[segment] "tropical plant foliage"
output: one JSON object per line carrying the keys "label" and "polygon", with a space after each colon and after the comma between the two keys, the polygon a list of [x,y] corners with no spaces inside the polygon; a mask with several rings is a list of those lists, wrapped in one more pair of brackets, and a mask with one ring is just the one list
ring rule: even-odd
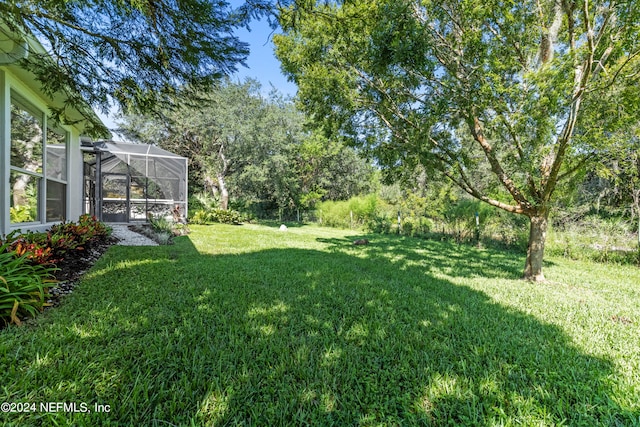
{"label": "tropical plant foliage", "polygon": [[111,229],[94,216],[86,215],[81,216],[77,222],[65,222],[53,225],[47,232],[34,232],[28,231],[23,233],[19,230],[15,230],[4,238],[4,243],[8,243],[7,250],[13,252],[18,256],[25,255],[32,264],[51,265],[61,261],[69,251],[82,251],[89,248],[93,243],[104,239],[110,235]]}
{"label": "tropical plant foliage", "polygon": [[21,318],[25,316],[34,316],[43,309],[45,303],[46,289],[52,284],[51,277],[51,267],[46,267],[42,265],[32,263],[27,254],[19,256],[9,250],[9,243],[4,243],[0,248],[0,322],[21,324]]}
{"label": "tropical plant foliage", "polygon": [[52,226],[48,232],[28,232],[20,234],[18,229],[0,240],[0,319],[5,323],[21,323],[20,319],[26,316],[33,316],[44,308],[47,289],[55,284],[53,277],[56,267],[64,258],[76,253],[87,250],[94,244],[107,238],[110,234],[111,229],[91,215],[82,215],[77,222],[65,222]]}
{"label": "tropical plant foliage", "polygon": [[193,216],[191,221],[196,224],[222,223],[227,224],[235,224],[237,225],[242,223],[242,215],[238,212],[234,210],[216,209],[212,209],[208,210],[197,210]]}

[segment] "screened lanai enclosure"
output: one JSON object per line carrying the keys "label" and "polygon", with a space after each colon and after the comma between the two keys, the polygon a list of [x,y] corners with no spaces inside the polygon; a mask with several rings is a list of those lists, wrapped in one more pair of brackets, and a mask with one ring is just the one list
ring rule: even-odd
{"label": "screened lanai enclosure", "polygon": [[187,212],[187,159],[152,145],[109,141],[83,143],[84,161],[84,211],[97,217],[103,222],[143,222],[148,220],[149,215],[182,221],[186,220]]}

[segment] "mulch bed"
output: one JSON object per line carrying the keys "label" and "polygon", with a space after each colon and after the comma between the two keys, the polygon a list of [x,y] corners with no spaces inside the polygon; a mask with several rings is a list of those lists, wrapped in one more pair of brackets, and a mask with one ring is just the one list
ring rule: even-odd
{"label": "mulch bed", "polygon": [[67,255],[64,260],[57,264],[58,269],[54,273],[55,280],[58,282],[55,287],[49,288],[48,308],[59,306],[63,297],[71,293],[82,277],[84,273],[92,267],[95,263],[106,251],[110,247],[119,241],[114,237],[109,237],[103,241],[93,243],[90,247],[80,251],[75,251]]}

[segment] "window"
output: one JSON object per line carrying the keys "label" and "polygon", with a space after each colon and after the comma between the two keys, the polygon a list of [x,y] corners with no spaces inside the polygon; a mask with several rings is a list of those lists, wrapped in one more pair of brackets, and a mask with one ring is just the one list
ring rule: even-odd
{"label": "window", "polygon": [[64,220],[66,216],[67,192],[67,160],[68,132],[47,125],[45,133],[45,119],[42,113],[17,97],[12,96],[11,105],[11,136],[10,159],[10,219],[12,224],[35,223]]}
{"label": "window", "polygon": [[66,132],[57,129],[53,129],[47,126],[46,150],[46,221],[61,221],[66,218],[66,214],[67,152],[67,141],[68,137]]}
{"label": "window", "polygon": [[38,199],[39,189],[41,185],[41,178],[31,174],[18,172],[11,169],[10,176],[10,218],[12,223],[27,223],[34,222],[39,220],[39,210]]}
{"label": "window", "polygon": [[55,181],[47,180],[46,188],[47,187],[46,213],[47,221],[61,221],[65,219],[66,215],[66,185]]}
{"label": "window", "polygon": [[10,183],[10,217],[12,223],[27,223],[40,221],[40,198],[43,174],[43,119],[42,114],[35,114],[13,98],[11,104],[11,139],[10,160],[11,164]]}

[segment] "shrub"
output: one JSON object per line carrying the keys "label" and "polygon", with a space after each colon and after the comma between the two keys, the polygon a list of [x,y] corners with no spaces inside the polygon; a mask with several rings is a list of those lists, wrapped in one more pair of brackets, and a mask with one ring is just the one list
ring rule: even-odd
{"label": "shrub", "polygon": [[55,258],[63,259],[69,252],[82,249],[74,234],[62,231],[50,231],[46,234],[48,238],[48,244],[52,251]]}
{"label": "shrub", "polygon": [[26,316],[34,316],[44,308],[47,295],[47,287],[53,284],[52,276],[53,268],[32,264],[26,254],[19,256],[9,250],[9,244],[5,243],[0,248],[0,319],[5,323],[21,324],[20,318]]}
{"label": "shrub", "polygon": [[422,237],[426,236],[430,232],[433,227],[433,224],[431,220],[425,217],[410,217],[404,218],[401,222],[401,234],[416,237]]}
{"label": "shrub", "polygon": [[370,195],[353,197],[346,201],[326,201],[318,204],[317,209],[320,222],[325,226],[341,228],[358,228],[364,226],[369,227],[371,222],[375,220],[379,201],[375,193]]}
{"label": "shrub", "polygon": [[365,223],[365,228],[368,232],[384,234],[388,234],[392,231],[393,221],[385,212],[381,214],[377,214],[372,218]]}
{"label": "shrub", "polygon": [[162,232],[156,232],[154,240],[160,245],[168,245],[172,244],[172,239],[173,235],[168,232],[164,231]]}
{"label": "shrub", "polygon": [[205,224],[217,222],[217,223],[234,224],[242,224],[242,218],[240,213],[234,210],[212,209],[207,210],[200,210],[196,211],[191,219],[192,222],[196,224]]}
{"label": "shrub", "polygon": [[6,236],[3,247],[3,251],[11,252],[18,257],[24,256],[31,264],[38,265],[45,265],[54,264],[59,261],[49,243],[47,233],[41,233],[29,232],[18,235],[19,231],[15,231]]}
{"label": "shrub", "polygon": [[58,224],[52,226],[49,232],[49,238],[52,243],[52,247],[61,251],[60,256],[69,250],[82,250],[86,247],[109,236],[112,230],[102,222],[98,221],[96,217],[85,214],[81,216],[76,223],[70,222],[65,222]]}
{"label": "shrub", "polygon": [[155,217],[151,214],[149,214],[148,219],[152,229],[158,233],[162,233],[173,234],[173,223],[165,218],[161,216]]}
{"label": "shrub", "polygon": [[17,229],[5,237],[3,251],[14,253],[17,257],[24,256],[33,265],[51,265],[60,262],[69,252],[83,250],[95,242],[105,239],[110,234],[111,229],[93,217],[84,214],[77,223],[65,222],[52,226],[48,232],[30,232],[22,233]]}
{"label": "shrub", "polygon": [[53,279],[54,265],[62,260],[72,251],[82,250],[92,244],[109,236],[111,229],[90,215],[82,215],[76,223],[63,223],[52,226],[50,230],[42,233],[28,232],[20,234],[19,229],[11,233],[0,244],[0,318],[3,323],[13,323],[20,324],[20,317],[33,316],[44,308],[47,288],[56,282]]}
{"label": "shrub", "polygon": [[579,260],[624,264],[635,264],[640,262],[640,252],[638,252],[632,224],[621,218],[602,218],[596,215],[588,215],[577,221],[571,222],[566,221],[549,230],[546,248],[548,254]]}
{"label": "shrub", "polygon": [[102,222],[98,221],[97,217],[86,214],[80,216],[78,222],[77,221],[78,226],[85,228],[86,232],[91,235],[91,240],[98,240],[103,239],[107,237],[111,234],[112,229]]}
{"label": "shrub", "polygon": [[344,201],[325,201],[318,204],[317,208],[319,220],[320,223],[324,226],[340,228],[351,228],[351,222],[348,202]]}

